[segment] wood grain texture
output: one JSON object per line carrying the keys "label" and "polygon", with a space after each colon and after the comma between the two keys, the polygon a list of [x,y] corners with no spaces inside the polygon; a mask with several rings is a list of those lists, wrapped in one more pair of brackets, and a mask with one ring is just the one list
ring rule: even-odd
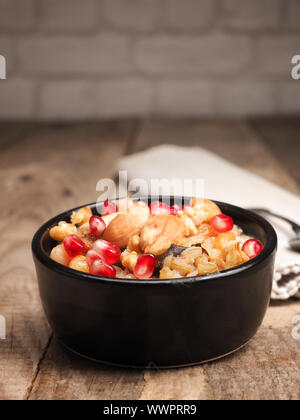
{"label": "wood grain texture", "polygon": [[26,133],[33,129],[37,125],[32,122],[1,122],[0,127],[0,144],[2,148],[5,143],[11,142],[23,137]]}
{"label": "wood grain texture", "polygon": [[285,165],[256,129],[246,121],[178,121],[169,120],[165,121],[147,121],[138,125],[132,122],[75,124],[71,125],[40,125],[20,130],[15,134],[10,131],[15,141],[2,147],[0,157],[0,244],[5,244],[0,255],[0,314],[7,316],[7,340],[0,340],[0,399],[125,399],[252,399],[299,399],[299,380],[300,376],[299,343],[291,337],[293,316],[300,313],[300,302],[292,301],[287,304],[274,304],[269,308],[262,327],[246,348],[225,359],[200,366],[170,370],[157,370],[148,371],[111,368],[78,358],[67,351],[52,337],[41,308],[30,251],[30,240],[34,231],[43,221],[67,208],[93,201],[98,197],[94,187],[99,178],[113,175],[114,160],[126,151],[132,152],[144,149],[154,144],[169,143],[184,145],[199,145],[219,154],[232,162],[258,174],[294,192],[299,192],[299,185]]}
{"label": "wood grain texture", "polygon": [[287,170],[297,181],[300,185],[300,118],[275,118],[263,118],[251,120],[251,124],[252,126],[262,138],[267,147],[272,150],[272,152],[285,167]]}
{"label": "wood grain texture", "polygon": [[20,399],[30,397],[32,387],[40,367],[40,362],[49,342],[50,332],[41,307],[31,254],[30,242],[34,232],[48,218],[68,208],[96,200],[98,194],[95,189],[98,179],[112,175],[114,161],[126,148],[127,142],[133,128],[133,123],[82,124],[69,126],[39,126],[23,132],[15,142],[6,144],[2,147],[0,157],[0,187],[1,191],[0,212],[0,242],[1,246],[0,261],[0,314],[5,316],[7,324],[7,340],[0,340],[0,399]]}
{"label": "wood grain texture", "polygon": [[299,343],[292,338],[290,328],[271,328],[262,327],[254,338],[245,348],[225,358],[199,366],[170,370],[162,370],[146,371],[145,376],[145,384],[140,399],[169,399],[202,400],[206,399],[217,400],[242,400],[257,399],[261,400],[278,399],[298,400],[300,396],[300,364]]}
{"label": "wood grain texture", "polygon": [[40,370],[29,398],[35,400],[41,399],[54,400],[92,400],[96,399],[111,400],[122,399],[127,400],[134,399],[136,395],[139,395],[143,386],[143,372],[138,370],[117,369],[101,365],[75,356],[65,349],[54,339],[51,343],[46,356],[40,365]]}
{"label": "wood grain texture", "polygon": [[205,400],[209,398],[210,394],[210,389],[207,380],[207,376],[203,365],[183,368],[160,370],[159,369],[149,370],[144,373],[144,386],[141,394],[139,397],[140,400],[147,400],[151,399],[158,400],[181,400]]}
{"label": "wood grain texture", "polygon": [[284,328],[271,328],[261,327],[257,334],[249,344],[243,349],[227,358],[205,365],[204,369],[206,376],[207,385],[210,390],[209,395],[209,399],[220,399],[243,400],[255,399],[262,400],[299,400],[300,396],[300,364],[299,343],[291,337],[291,330],[287,324]]}

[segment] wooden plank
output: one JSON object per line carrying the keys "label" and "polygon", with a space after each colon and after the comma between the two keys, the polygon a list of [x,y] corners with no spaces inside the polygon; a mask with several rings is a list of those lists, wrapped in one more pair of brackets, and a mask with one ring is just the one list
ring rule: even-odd
{"label": "wooden plank", "polygon": [[268,328],[262,327],[248,346],[239,352],[225,359],[205,365],[204,368],[209,395],[208,399],[255,400],[299,400],[300,394],[299,380],[300,370],[299,366],[300,359],[298,342],[291,337],[291,329],[286,327],[284,328]]}
{"label": "wooden plank", "polygon": [[[249,399],[253,398],[264,399],[270,398],[287,399],[299,399],[299,380],[300,374],[298,344],[291,336],[293,318],[300,310],[299,302],[290,302],[286,304],[272,304],[268,310],[265,320],[259,332],[245,349],[229,357],[219,361],[192,368],[179,369],[174,371],[151,371],[145,373],[145,385],[139,399],[166,398],[173,399],[188,398],[205,399]],[[294,192],[299,192],[299,187],[286,169],[262,140],[255,130],[245,121],[208,120],[204,121],[155,121],[145,121],[135,147],[136,151],[144,150],[154,145],[159,145],[164,143],[185,146],[200,146],[212,151],[236,164]]]}
{"label": "wooden plank", "polygon": [[298,349],[298,342],[291,337],[291,329],[285,327],[281,328],[262,327],[252,341],[242,350],[226,358],[199,366],[185,368],[173,370],[162,370],[146,371],[145,376],[145,385],[139,399],[169,399],[202,400],[206,399],[217,400],[223,400],[278,399],[299,400],[300,396],[299,386],[300,364],[300,357]]}
{"label": "wooden plank", "polygon": [[35,400],[39,399],[58,400],[87,400],[98,399],[109,400],[120,399],[129,400],[140,394],[143,387],[143,372],[138,370],[118,369],[95,363],[75,356],[61,347],[59,343],[54,340],[51,343],[46,356],[42,362],[40,370],[31,392],[29,398]]}
{"label": "wooden plank", "polygon": [[263,140],[263,141],[272,151],[272,152],[287,170],[297,181],[300,185],[300,117],[282,117],[280,118],[263,118],[250,120],[252,127],[256,130]]}
{"label": "wooden plank", "polygon": [[204,400],[209,398],[210,390],[207,381],[204,366],[195,366],[193,367],[189,367],[183,368],[162,370],[158,369],[150,370],[146,371],[144,375],[145,384],[139,398],[141,400],[147,400],[151,399],[158,400]]}
{"label": "wooden plank", "polygon": [[180,146],[199,146],[211,151],[221,156],[235,164],[259,175],[283,187],[288,189],[292,192],[299,193],[299,187],[297,183],[290,175],[286,169],[267,146],[263,144],[262,139],[247,121],[241,120],[158,120],[154,120],[145,122],[136,143],[134,151],[141,151],[151,147],[163,144],[172,144]]}
{"label": "wooden plank", "polygon": [[[50,336],[50,330],[45,320],[39,298],[30,247],[31,237],[40,224],[57,213],[71,207],[93,201],[98,197],[95,188],[98,179],[112,175],[114,160],[123,153],[126,148],[128,139],[134,127],[129,121],[122,123],[80,124],[76,125],[40,126],[30,130],[15,142],[5,144],[1,150],[0,159],[0,187],[1,191],[0,212],[0,243],[2,244],[0,256],[0,314],[5,316],[7,324],[7,339],[0,341],[0,399],[15,399],[30,398],[34,386],[34,395],[40,398],[48,398],[56,384],[51,382],[52,375],[48,381],[49,391],[42,387],[38,394],[35,381],[41,382],[48,377],[47,362],[51,356],[52,342],[48,353],[47,349]],[[66,381],[70,378],[70,387],[76,396],[83,385],[85,374],[83,369],[76,377],[76,382],[72,381],[70,366],[66,365],[64,372]],[[117,373],[111,374],[107,372],[105,378],[117,387],[119,382]],[[56,355],[58,361],[63,358],[64,352],[60,349]],[[61,370],[61,365],[56,363],[57,372]]]}
{"label": "wooden plank", "polygon": [[[0,160],[0,182],[2,194],[0,205],[0,243],[7,243],[6,251],[0,256],[0,313],[6,316],[8,324],[8,339],[0,342],[0,398],[57,399],[121,399],[230,398],[299,398],[299,363],[297,342],[291,338],[292,319],[299,311],[299,302],[287,304],[270,306],[262,328],[246,349],[224,360],[192,368],[169,370],[138,371],[108,368],[73,356],[60,347],[56,341],[52,339],[40,306],[29,248],[29,239],[36,228],[44,220],[60,211],[96,199],[95,184],[99,178],[111,175],[114,159],[124,152],[128,137],[136,132],[136,126],[125,122],[121,123],[66,125],[39,127],[17,142],[2,149]],[[151,121],[144,124],[132,150],[143,149],[152,144],[169,143],[199,144],[244,167],[283,185],[283,181],[294,192],[298,186],[249,125],[245,122],[208,121],[198,122]]]}
{"label": "wooden plank", "polygon": [[23,136],[30,130],[34,127],[34,124],[30,122],[16,122],[10,121],[12,122],[1,122],[0,125],[0,143],[1,147],[6,143],[11,142]]}

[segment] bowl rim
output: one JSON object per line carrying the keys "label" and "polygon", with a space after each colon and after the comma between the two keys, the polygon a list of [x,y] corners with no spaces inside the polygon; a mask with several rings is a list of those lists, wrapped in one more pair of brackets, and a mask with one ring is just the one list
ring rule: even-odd
{"label": "bowl rim", "polygon": [[[272,225],[263,217],[254,212],[232,204],[215,200],[210,200],[222,207],[226,207],[230,210],[240,212],[256,221],[264,230],[267,236],[267,240],[262,252],[256,257],[239,266],[213,273],[199,276],[189,277],[183,277],[171,279],[147,279],[143,280],[123,278],[113,278],[95,275],[90,273],[85,273],[65,266],[51,259],[41,245],[41,241],[44,234],[49,228],[59,221],[59,219],[64,220],[69,217],[71,213],[83,207],[88,206],[93,209],[103,204],[103,201],[94,202],[76,207],[58,214],[42,224],[40,228],[34,234],[31,245],[33,254],[39,262],[56,272],[82,281],[86,281],[94,283],[108,283],[116,285],[160,285],[160,286],[172,284],[180,285],[181,284],[189,284],[200,281],[205,282],[217,280],[242,273],[264,262],[277,248],[277,235]],[[141,201],[152,200],[164,200],[164,196],[141,196],[134,197],[134,201],[143,200]],[[191,197],[172,196],[167,198],[173,200],[189,200]],[[117,201],[112,198],[112,202]]]}

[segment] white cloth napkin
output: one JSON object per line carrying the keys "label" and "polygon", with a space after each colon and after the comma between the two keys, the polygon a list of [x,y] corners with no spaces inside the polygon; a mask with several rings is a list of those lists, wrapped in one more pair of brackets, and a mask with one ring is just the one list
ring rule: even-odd
{"label": "white cloth napkin", "polygon": [[[245,208],[264,207],[298,222],[297,218],[300,213],[300,198],[289,192],[254,174],[240,168],[212,153],[198,147],[190,148],[178,147],[170,145],[162,145],[145,151],[121,158],[117,164],[117,170],[128,170],[128,180],[139,178],[146,180],[149,186],[151,178],[165,178],[170,180],[174,178],[187,179],[204,179],[204,196],[208,198],[231,203]],[[300,254],[289,249],[287,240],[293,236],[293,231],[287,223],[272,218],[270,220],[278,234],[279,246],[276,263],[276,269],[272,293],[272,299],[287,299],[292,296],[299,297],[300,283]],[[292,278],[288,283],[280,284],[281,277],[292,272]],[[148,194],[148,190],[141,188],[139,194]],[[181,195],[181,191],[174,190],[174,194]]]}

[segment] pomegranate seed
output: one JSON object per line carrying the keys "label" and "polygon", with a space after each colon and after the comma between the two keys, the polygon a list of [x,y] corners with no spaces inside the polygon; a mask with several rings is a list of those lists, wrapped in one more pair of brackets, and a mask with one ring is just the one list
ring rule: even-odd
{"label": "pomegranate seed", "polygon": [[164,214],[170,214],[170,207],[166,204],[162,202],[156,201],[155,201],[151,203],[149,207],[151,215]]}
{"label": "pomegranate seed", "polygon": [[234,227],[234,223],[232,218],[228,216],[223,214],[218,214],[220,215],[217,215],[212,218],[210,223],[212,227],[216,232],[223,233],[230,231]]}
{"label": "pomegranate seed", "polygon": [[250,259],[251,259],[255,257],[261,253],[263,249],[262,245],[260,242],[260,241],[254,239],[250,239],[246,241],[243,246],[242,249]]}
{"label": "pomegranate seed", "polygon": [[76,235],[70,235],[65,238],[63,242],[65,250],[70,257],[73,258],[82,254],[85,248],[85,245],[83,241]]}
{"label": "pomegranate seed", "polygon": [[115,278],[116,276],[116,269],[110,265],[105,263],[105,262],[100,259],[97,259],[92,263],[90,267],[90,271],[92,274],[102,276]]}
{"label": "pomegranate seed", "polygon": [[119,260],[121,253],[121,251],[119,247],[114,244],[104,240],[100,239],[99,239],[95,241],[93,249],[105,262],[106,263],[111,265],[115,263]]}
{"label": "pomegranate seed", "polygon": [[171,215],[177,215],[180,210],[179,206],[175,204],[175,205],[170,206],[169,210]]}
{"label": "pomegranate seed", "polygon": [[94,261],[98,260],[102,260],[101,256],[95,251],[92,249],[88,251],[86,255],[86,258],[90,268],[94,262]]}
{"label": "pomegranate seed", "polygon": [[91,216],[90,220],[89,218],[90,233],[96,236],[100,236],[104,231],[106,227],[106,225],[102,218],[98,216]]}
{"label": "pomegranate seed", "polygon": [[103,216],[114,213],[117,211],[117,205],[108,200],[106,200],[103,204],[101,211],[101,215]]}
{"label": "pomegranate seed", "polygon": [[139,279],[146,279],[151,277],[155,268],[157,260],[157,256],[156,258],[153,254],[144,254],[139,256],[136,264],[134,270],[134,275]]}

